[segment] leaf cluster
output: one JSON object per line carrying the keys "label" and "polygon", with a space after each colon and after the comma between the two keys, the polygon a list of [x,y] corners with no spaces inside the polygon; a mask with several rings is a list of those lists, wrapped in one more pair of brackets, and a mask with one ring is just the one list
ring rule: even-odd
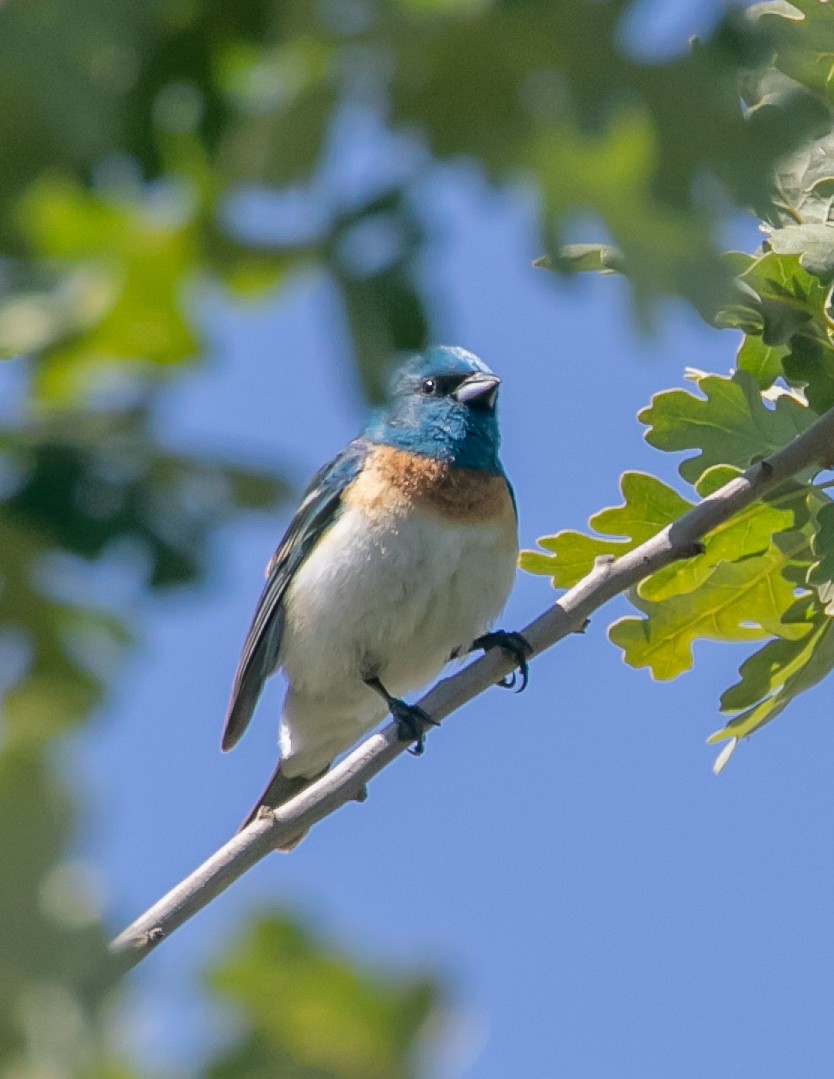
{"label": "leaf cluster", "polygon": [[193,582],[202,575],[211,536],[217,525],[244,509],[273,506],[285,489],[272,475],[204,456],[197,458],[161,447],[155,440],[147,407],[96,412],[62,411],[20,418],[0,432],[0,689],[3,712],[3,739],[0,749],[0,846],[5,882],[0,897],[0,1072],[42,1074],[51,1053],[68,1075],[87,1068],[99,1014],[115,981],[88,869],[66,859],[74,816],[71,797],[53,764],[55,739],[91,716],[110,688],[133,633],[127,606],[106,599],[105,581],[118,575],[123,594],[146,586],[156,591]]}
{"label": "leaf cluster", "polygon": [[[0,353],[38,356],[38,395],[67,404],[84,396],[103,367],[159,365],[167,369],[199,356],[203,343],[187,299],[210,280],[242,297],[267,295],[313,265],[328,276],[341,299],[361,381],[371,397],[378,397],[390,355],[436,337],[430,290],[417,269],[431,238],[413,205],[431,162],[472,158],[496,184],[527,177],[541,194],[541,234],[556,263],[560,235],[574,214],[592,212],[623,251],[641,310],[658,294],[682,293],[704,311],[714,311],[729,275],[718,259],[715,237],[728,203],[712,196],[719,182],[736,204],[767,204],[771,167],[826,122],[820,66],[805,75],[812,93],[787,93],[777,109],[762,101],[745,119],[738,110],[737,74],[764,64],[775,41],[790,75],[827,24],[809,1],[815,24],[797,45],[773,13],[754,21],[730,12],[695,50],[661,63],[643,63],[622,46],[630,13],[626,0],[495,0],[491,3],[373,0],[361,5],[311,5],[304,0],[244,0],[231,10],[220,2],[130,5],[124,0],[91,0],[81,6],[45,0],[37,5],[6,5],[0,37],[0,141],[14,150],[0,179]],[[365,123],[392,152],[357,183],[342,180],[344,130]],[[256,192],[269,225],[253,235],[243,208]],[[777,241],[781,247],[799,242],[790,229]]]}
{"label": "leaf cluster", "polygon": [[[0,1074],[126,1076],[134,1071],[109,1049],[107,1010],[114,983],[91,870],[68,856],[77,816],[74,795],[54,762],[60,738],[92,718],[110,691],[136,631],[130,597],[193,585],[203,579],[218,527],[243,512],[273,508],[288,492],[276,468],[257,468],[207,450],[183,452],[167,444],[160,404],[174,379],[194,372],[207,348],[198,312],[212,288],[242,299],[269,295],[311,265],[325,267],[339,291],[362,354],[361,372],[369,393],[377,394],[390,352],[424,343],[427,320],[411,279],[411,264],[423,230],[396,176],[353,200],[342,196],[311,214],[319,220],[299,233],[292,206],[274,241],[247,234],[240,206],[255,187],[277,191],[310,179],[345,98],[330,39],[303,4],[125,3],[45,3],[3,5],[0,15],[0,138],[9,151],[0,178],[0,351],[19,367],[19,388],[0,420],[0,697],[3,709],[0,748],[0,854],[6,883],[0,894]],[[321,967],[316,990],[334,997],[327,1019],[374,1037],[376,981],[335,950],[309,936],[295,969]],[[430,989],[389,978],[378,1050],[356,1051],[368,1074],[408,1076]],[[316,1058],[317,1037],[305,1028],[285,1046],[245,1031],[228,1049],[228,1059],[246,1057],[251,1041],[264,1075],[349,1077],[358,1071]]]}
{"label": "leaf cluster", "polygon": [[[698,394],[675,389],[658,394],[639,415],[649,443],[662,451],[687,454],[679,466],[680,476],[703,498],[738,472],[786,445],[834,404],[834,322],[831,311],[834,276],[834,96],[830,79],[834,66],[834,13],[829,5],[807,0],[794,4],[755,5],[747,16],[769,36],[770,61],[747,72],[743,81],[748,124],[762,123],[761,115],[792,111],[798,98],[812,96],[826,107],[828,123],[774,163],[767,198],[758,204],[766,237],[756,254],[727,253],[723,261],[732,278],[709,321],[743,333],[735,373],[728,377],[691,372]],[[768,640],[741,665],[740,681],[721,696],[721,710],[731,718],[710,741],[730,740],[730,747],[781,713],[793,698],[818,682],[834,667],[831,627],[834,610],[834,509],[824,476],[803,475],[706,536],[703,553],[646,577],[630,597],[641,616],[621,618],[608,631],[629,665],[648,668],[656,679],[672,679],[693,665],[692,644],[699,639],[733,642]],[[589,520],[595,536],[566,531],[539,541],[547,554],[525,552],[521,564],[532,572],[549,574],[557,587],[569,587],[587,573],[598,555],[625,553],[681,516],[692,504],[653,476],[626,472],[622,479],[623,507],[601,511]],[[627,257],[605,246],[581,245],[562,253],[562,265],[581,270],[629,272]],[[716,764],[723,766],[730,753],[724,751]]]}

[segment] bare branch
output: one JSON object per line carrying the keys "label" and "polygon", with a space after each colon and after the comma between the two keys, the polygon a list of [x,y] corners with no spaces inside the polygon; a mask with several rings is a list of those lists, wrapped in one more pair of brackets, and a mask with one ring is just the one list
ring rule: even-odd
{"label": "bare branch", "polygon": [[[590,615],[607,601],[671,562],[698,555],[704,535],[789,479],[806,470],[834,466],[834,408],[788,446],[748,469],[645,543],[617,559],[599,559],[590,574],[563,595],[558,602],[521,631],[537,655],[571,633],[582,631]],[[363,798],[366,783],[407,749],[392,723],[366,739],[327,774],[277,810],[266,810],[124,931],[110,944],[111,951],[125,968],[133,966],[176,929],[276,847],[335,811],[346,802]],[[512,660],[496,648],[451,677],[440,680],[418,703],[436,720],[442,720],[509,674],[514,666]]]}

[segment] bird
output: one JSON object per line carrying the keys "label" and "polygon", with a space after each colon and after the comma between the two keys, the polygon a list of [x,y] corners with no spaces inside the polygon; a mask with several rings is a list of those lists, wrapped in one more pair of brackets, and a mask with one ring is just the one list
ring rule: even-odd
{"label": "bird", "polygon": [[[360,434],[314,476],[266,570],[266,580],[235,672],[222,738],[223,751],[235,746],[249,723],[267,678],[280,669],[287,683],[278,732],[279,762],[263,793],[240,828],[250,823],[263,807],[277,808],[327,771],[334,760],[391,712],[402,740],[415,743],[412,752],[422,753],[425,729],[435,721],[417,706],[405,703],[404,696],[432,681],[448,662],[477,649],[502,648],[514,657],[526,686],[529,643],[518,633],[489,629],[507,601],[514,580],[518,551],[516,500],[500,459],[496,403],[500,379],[478,357],[461,347],[441,345],[411,355],[394,368],[384,406],[374,412]],[[303,832],[276,848],[290,851],[303,837]]]}

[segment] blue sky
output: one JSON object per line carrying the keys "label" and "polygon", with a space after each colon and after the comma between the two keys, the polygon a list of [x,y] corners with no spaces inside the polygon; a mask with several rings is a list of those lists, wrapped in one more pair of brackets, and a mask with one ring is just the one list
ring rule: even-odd
{"label": "blue sky", "polygon": [[[698,645],[696,672],[663,686],[626,667],[605,636],[605,626],[626,609],[622,601],[597,614],[587,635],[570,639],[534,662],[529,689],[519,697],[494,689],[432,733],[423,759],[402,758],[374,782],[364,806],[350,805],[316,828],[295,853],[269,858],[155,952],[134,975],[123,1035],[150,1063],[168,1068],[199,1059],[231,1029],[229,1017],[210,1012],[199,991],[199,971],[252,909],[284,904],[367,962],[397,969],[436,972],[450,988],[450,1023],[429,1074],[472,1079],[547,1076],[593,1079],[830,1076],[834,953],[830,770],[834,744],[825,684],[738,751],[720,779],[709,771],[714,752],[703,739],[720,725],[716,697],[733,678],[744,649]],[[646,447],[634,415],[656,390],[679,384],[686,364],[724,372],[734,363],[735,335],[708,329],[682,305],[665,307],[651,340],[635,333],[624,283],[611,278],[563,282],[530,267],[536,248],[531,200],[521,191],[496,194],[463,165],[434,173],[421,189],[421,206],[434,236],[424,270],[443,303],[438,339],[476,350],[504,379],[501,402],[505,462],[518,492],[522,545],[561,528],[583,527],[590,512],[618,502],[618,476],[625,468],[651,470],[678,486],[673,459]],[[267,560],[286,523],[289,505],[280,517],[251,516],[218,536],[209,583],[200,590],[143,605],[141,644],[101,719],[77,747],[73,768],[97,823],[84,834],[83,853],[98,864],[114,929],[140,912],[229,837],[273,766],[281,687],[275,679],[246,738],[232,754],[220,755],[219,736],[228,689]],[[274,304],[241,310],[213,302],[201,313],[212,347],[208,368],[181,382],[159,422],[172,445],[218,448],[284,467],[300,484],[357,430],[367,412],[349,373],[346,340],[336,300],[326,283],[313,276],[294,282]],[[555,598],[546,580],[520,575],[503,624],[511,629],[530,620]]]}

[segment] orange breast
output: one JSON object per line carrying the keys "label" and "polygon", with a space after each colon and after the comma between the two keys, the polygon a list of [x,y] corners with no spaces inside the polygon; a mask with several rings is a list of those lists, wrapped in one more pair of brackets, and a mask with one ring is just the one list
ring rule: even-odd
{"label": "orange breast", "polygon": [[443,517],[460,523],[491,522],[506,516],[514,523],[514,512],[507,482],[503,477],[490,475],[475,470],[455,468],[443,462],[384,446],[377,446],[370,453],[360,474],[346,490],[343,501],[347,507],[359,509],[370,517],[399,515],[418,507],[436,512]]}

